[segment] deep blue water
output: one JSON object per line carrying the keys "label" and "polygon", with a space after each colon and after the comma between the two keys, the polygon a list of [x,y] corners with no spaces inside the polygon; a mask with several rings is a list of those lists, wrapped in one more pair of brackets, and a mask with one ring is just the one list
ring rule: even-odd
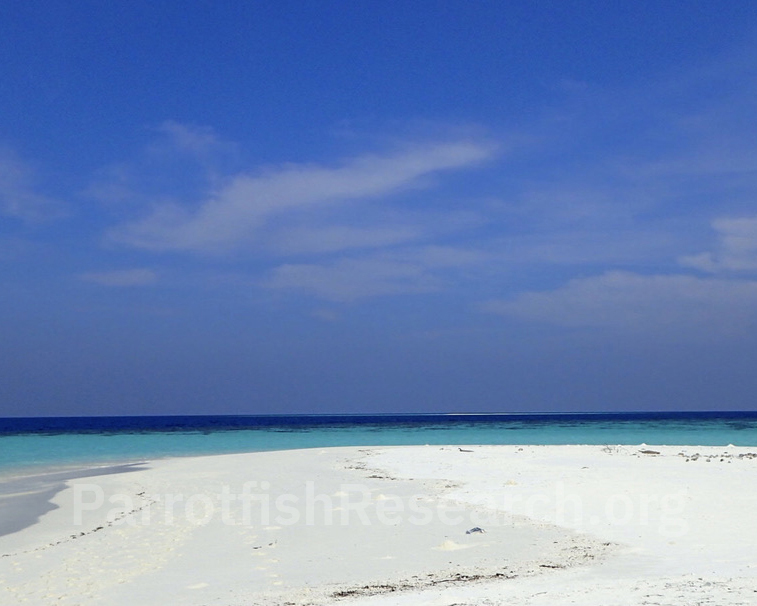
{"label": "deep blue water", "polygon": [[422,444],[640,444],[717,445],[757,446],[757,411],[743,412],[504,415],[351,415],[108,417],[0,418],[0,470],[144,460],[152,458],[317,447]]}

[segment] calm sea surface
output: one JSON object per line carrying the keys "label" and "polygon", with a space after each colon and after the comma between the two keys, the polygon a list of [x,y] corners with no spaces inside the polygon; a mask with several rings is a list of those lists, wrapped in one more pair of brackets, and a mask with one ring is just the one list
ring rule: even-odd
{"label": "calm sea surface", "polygon": [[8,473],[24,469],[137,461],[172,456],[184,456],[335,446],[457,444],[640,444],[757,446],[757,411],[748,412],[623,414],[469,415],[384,415],[242,416],[0,418],[0,472]]}

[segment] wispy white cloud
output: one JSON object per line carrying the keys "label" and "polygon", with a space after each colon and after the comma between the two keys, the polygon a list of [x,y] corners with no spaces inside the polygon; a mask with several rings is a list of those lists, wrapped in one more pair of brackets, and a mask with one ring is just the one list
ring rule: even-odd
{"label": "wispy white cloud", "polygon": [[[276,255],[290,255],[340,253],[348,254],[359,249],[393,249],[401,245],[436,241],[446,236],[469,232],[486,224],[486,219],[480,212],[467,210],[461,211],[452,209],[415,211],[405,208],[389,208],[384,204],[371,204],[348,209],[339,206],[335,208],[318,208],[313,212],[292,213],[290,220],[276,220],[260,237],[260,247]],[[428,195],[434,197],[433,191]]]}
{"label": "wispy white cloud", "polygon": [[63,214],[63,204],[59,201],[41,193],[35,188],[33,171],[12,152],[6,148],[0,147],[0,213],[31,223],[44,221],[59,217]]}
{"label": "wispy white cloud", "polygon": [[278,252],[286,254],[319,253],[324,253],[364,248],[377,248],[390,246],[415,240],[423,236],[423,232],[419,227],[407,225],[368,227],[335,226],[312,227],[298,226],[277,232],[272,238],[272,248]]}
{"label": "wispy white cloud", "polygon": [[524,292],[510,299],[489,301],[482,305],[482,310],[519,319],[546,323],[568,327],[599,327],[633,331],[682,327],[694,331],[706,331],[714,328],[741,328],[752,325],[757,319],[757,281],[740,281],[677,275],[643,275],[627,272],[608,272],[598,276],[574,279],[556,290],[540,292]]}
{"label": "wispy white cloud", "polygon": [[[680,264],[708,272],[753,271],[757,265],[752,200],[757,187],[757,146],[751,111],[754,88],[736,67],[724,77],[721,69],[614,90],[593,86],[571,87],[571,99],[522,128],[519,136],[500,131],[496,140],[512,142],[487,169],[450,178],[451,188],[435,187],[447,171],[469,168],[493,157],[495,149],[467,131],[442,143],[399,147],[394,153],[357,155],[338,164],[286,164],[253,171],[222,170],[199,187],[178,179],[182,191],[165,190],[128,208],[129,219],[108,232],[108,241],[152,251],[230,253],[223,260],[255,267],[251,280],[266,287],[333,301],[352,301],[372,296],[459,289],[474,298],[501,288],[516,293],[533,269],[547,280],[579,275],[628,276],[657,273],[666,293],[679,278]],[[224,144],[213,130],[168,122],[159,127],[162,139],[153,148],[203,159]],[[720,219],[713,224],[722,242],[709,252],[681,257],[682,252],[700,252],[711,218],[725,213],[742,219]],[[708,83],[720,82],[726,94],[700,95]],[[413,195],[389,197],[410,190]],[[123,195],[119,186],[110,195]]]}
{"label": "wispy white cloud", "polygon": [[753,271],[757,270],[757,216],[753,217],[731,218],[721,218],[714,221],[712,225],[719,238],[719,248],[713,252],[704,252],[695,255],[679,257],[679,261],[682,265],[711,273]]}
{"label": "wispy white cloud", "polygon": [[214,129],[206,126],[187,125],[176,121],[169,120],[162,123],[157,130],[164,135],[166,139],[152,145],[150,150],[154,152],[165,149],[167,147],[200,157],[206,156],[220,148],[227,148],[231,144],[221,139]]}
{"label": "wispy white cloud", "polygon": [[386,295],[403,294],[414,294],[432,292],[440,289],[440,281],[426,271],[421,265],[385,259],[371,258],[373,259],[343,259],[327,264],[286,264],[275,269],[270,279],[264,282],[264,286],[273,289],[293,290],[310,294],[322,299],[337,302],[351,302],[359,299]]}
{"label": "wispy white cloud", "polygon": [[331,309],[320,308],[312,311],[310,315],[314,318],[324,322],[336,322],[339,318],[339,314],[335,310]]}
{"label": "wispy white cloud", "polygon": [[435,245],[421,246],[398,251],[394,255],[394,257],[409,262],[417,263],[430,270],[437,269],[466,269],[492,260],[492,254],[472,247],[459,247]]}
{"label": "wispy white cloud", "polygon": [[130,174],[129,167],[124,164],[113,164],[99,170],[97,175],[87,187],[82,192],[85,197],[93,199],[106,205],[121,205],[125,203],[132,203],[139,196],[132,186],[132,178]]}
{"label": "wispy white cloud", "polygon": [[313,165],[288,165],[253,175],[238,174],[228,179],[195,208],[172,204],[160,204],[146,219],[124,225],[109,234],[113,241],[151,250],[220,251],[238,248],[255,240],[259,230],[271,219],[296,210],[385,196],[402,189],[422,186],[423,178],[438,172],[473,165],[491,156],[494,150],[490,145],[464,141],[412,147],[401,152],[387,155],[368,155],[355,158],[333,168]]}
{"label": "wispy white cloud", "polygon": [[129,287],[150,285],[156,283],[158,279],[157,273],[152,270],[144,268],[134,268],[136,269],[105,271],[107,272],[92,272],[79,274],[78,278],[84,281],[98,284],[110,287]]}
{"label": "wispy white cloud", "polygon": [[146,214],[156,205],[172,200],[188,200],[190,204],[201,196],[211,187],[220,185],[226,175],[236,167],[239,153],[238,145],[221,137],[210,127],[183,124],[173,121],[167,121],[154,128],[154,138],[133,158],[101,167],[82,192],[86,197],[102,202],[111,207],[128,208],[132,218],[135,212]]}
{"label": "wispy white cloud", "polygon": [[348,302],[377,296],[426,293],[438,291],[448,284],[449,272],[461,271],[482,261],[483,254],[472,250],[435,246],[402,249],[356,258],[342,258],[334,261],[317,264],[286,264],[274,269],[270,277],[262,284],[268,288],[303,292],[325,300],[337,302]]}

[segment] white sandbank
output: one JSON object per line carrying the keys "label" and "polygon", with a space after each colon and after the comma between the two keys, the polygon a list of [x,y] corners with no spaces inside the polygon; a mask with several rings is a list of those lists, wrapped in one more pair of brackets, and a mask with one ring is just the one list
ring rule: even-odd
{"label": "white sandbank", "polygon": [[73,479],[52,499],[57,508],[43,514],[37,524],[0,538],[0,604],[146,606],[170,604],[193,605],[305,604],[386,605],[622,605],[757,604],[757,455],[757,448],[643,446],[436,446],[321,449],[160,460],[139,471]]}

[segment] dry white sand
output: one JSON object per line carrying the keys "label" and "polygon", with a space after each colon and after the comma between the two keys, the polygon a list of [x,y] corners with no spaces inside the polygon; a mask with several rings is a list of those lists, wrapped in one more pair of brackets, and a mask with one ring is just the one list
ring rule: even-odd
{"label": "dry white sand", "polygon": [[[57,507],[43,514],[37,524],[0,538],[0,604],[145,606],[218,604],[473,605],[757,604],[757,459],[755,449],[696,447],[499,446],[319,449],[155,461],[142,471],[72,479],[52,500]],[[465,533],[478,526],[486,532]]]}

